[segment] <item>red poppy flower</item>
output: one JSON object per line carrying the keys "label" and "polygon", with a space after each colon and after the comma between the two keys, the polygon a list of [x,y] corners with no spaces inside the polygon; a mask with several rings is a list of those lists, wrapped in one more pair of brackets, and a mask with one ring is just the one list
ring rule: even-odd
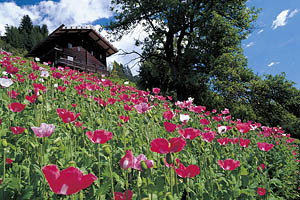
{"label": "red poppy flower", "polygon": [[19,112],[23,111],[26,105],[27,104],[23,104],[16,102],[14,103],[8,104],[9,110],[11,110],[13,112]]}
{"label": "red poppy flower", "polygon": [[250,141],[251,140],[247,139],[240,138],[239,142],[240,140],[240,146],[246,148],[247,148],[250,142]]}
{"label": "red poppy flower", "polygon": [[177,175],[183,178],[187,178],[185,177],[191,178],[197,176],[200,172],[200,168],[196,165],[190,165],[187,167],[186,167],[181,163],[180,163],[178,168],[176,169],[175,167],[175,171]]}
{"label": "red poppy flower", "polygon": [[14,161],[12,159],[8,158],[6,158],[6,164],[10,164]]}
{"label": "red poppy flower", "polygon": [[261,196],[262,196],[266,194],[266,189],[261,187],[258,187],[257,189],[257,193]]}
{"label": "red poppy flower", "polygon": [[186,143],[186,141],[180,137],[176,138],[171,138],[169,142],[168,140],[163,138],[159,138],[152,140],[151,144],[151,150],[152,152],[156,152],[161,154],[174,153],[179,152],[185,147]]}
{"label": "red poppy flower", "polygon": [[172,120],[175,115],[171,110],[169,110],[164,112],[163,113],[164,119],[167,120]]}
{"label": "red poppy flower", "polygon": [[93,132],[91,131],[86,132],[86,134],[90,140],[94,143],[103,144],[112,139],[113,135],[111,132],[108,132],[104,130],[97,130]]}
{"label": "red poppy flower", "polygon": [[274,146],[274,144],[264,143],[260,143],[258,142],[257,144],[259,149],[263,151],[267,152],[273,148]]}
{"label": "red poppy flower", "polygon": [[56,110],[58,114],[63,121],[65,123],[69,123],[75,121],[80,114],[81,113],[77,113],[75,117],[75,114],[74,113],[65,109],[61,109],[59,108]]}
{"label": "red poppy flower", "polygon": [[266,166],[262,163],[263,164],[260,164],[257,168],[258,171],[262,171],[265,167]]}
{"label": "red poppy flower", "polygon": [[174,132],[176,128],[176,124],[175,124],[168,122],[164,122],[164,128],[169,132]]}
{"label": "red poppy flower", "polygon": [[200,135],[200,130],[192,128],[193,127],[191,127],[184,129],[185,130],[181,129],[179,131],[180,135],[186,139],[188,139],[192,140]]}
{"label": "red poppy flower", "polygon": [[127,190],[127,191],[123,193],[121,192],[116,192],[114,193],[115,197],[115,200],[131,200],[133,195],[133,192],[131,190]]}
{"label": "red poppy flower", "polygon": [[225,159],[227,160],[222,161],[224,160],[219,160],[218,162],[219,166],[225,170],[234,170],[236,168],[240,166],[240,162],[232,159]]}
{"label": "red poppy flower", "polygon": [[95,175],[91,174],[83,175],[83,173],[78,169],[74,167],[70,167],[61,171],[60,171],[56,165],[47,165],[42,168],[42,170],[49,185],[52,191],[57,194],[70,195],[79,192],[79,191],[88,187],[98,178]]}
{"label": "red poppy flower", "polygon": [[121,121],[122,120],[124,122],[128,122],[130,118],[129,116],[121,116],[119,117]]}
{"label": "red poppy flower", "polygon": [[13,90],[12,91],[8,91],[8,96],[11,98],[16,99],[16,97],[20,94],[16,92],[18,91]]}
{"label": "red poppy flower", "polygon": [[17,135],[23,133],[25,129],[25,128],[17,126],[18,127],[12,127],[10,128],[13,133],[13,134]]}

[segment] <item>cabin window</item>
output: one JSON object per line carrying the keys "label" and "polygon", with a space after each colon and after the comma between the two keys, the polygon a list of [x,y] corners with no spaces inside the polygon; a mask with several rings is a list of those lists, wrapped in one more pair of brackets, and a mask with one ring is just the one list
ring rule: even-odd
{"label": "cabin window", "polygon": [[68,48],[72,48],[72,44],[70,43],[68,43]]}
{"label": "cabin window", "polygon": [[93,56],[93,51],[91,51],[91,55]]}
{"label": "cabin window", "polygon": [[100,60],[104,59],[103,58],[103,55],[101,53],[99,56]]}
{"label": "cabin window", "polygon": [[69,61],[73,61],[75,59],[71,56],[67,56],[67,60]]}
{"label": "cabin window", "polygon": [[80,47],[77,47],[77,51],[80,52]]}

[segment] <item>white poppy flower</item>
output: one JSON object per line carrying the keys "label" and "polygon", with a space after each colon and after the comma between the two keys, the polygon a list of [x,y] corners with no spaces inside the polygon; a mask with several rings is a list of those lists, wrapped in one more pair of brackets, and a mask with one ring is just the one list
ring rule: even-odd
{"label": "white poppy flower", "polygon": [[0,82],[1,86],[6,87],[10,87],[13,83],[14,82],[10,79],[2,78],[0,78]]}

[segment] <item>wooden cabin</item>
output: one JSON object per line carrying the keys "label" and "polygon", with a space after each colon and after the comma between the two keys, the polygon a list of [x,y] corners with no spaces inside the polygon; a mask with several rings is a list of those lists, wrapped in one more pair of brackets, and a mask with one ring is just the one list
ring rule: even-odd
{"label": "wooden cabin", "polygon": [[114,54],[118,51],[113,45],[92,28],[92,26],[73,26],[69,27],[64,25],[62,25],[54,31],[45,39],[37,45],[25,56],[28,57],[38,57],[41,62],[46,62],[50,61],[52,63],[56,66],[66,66],[82,71],[100,73],[106,75],[108,75],[106,58]]}

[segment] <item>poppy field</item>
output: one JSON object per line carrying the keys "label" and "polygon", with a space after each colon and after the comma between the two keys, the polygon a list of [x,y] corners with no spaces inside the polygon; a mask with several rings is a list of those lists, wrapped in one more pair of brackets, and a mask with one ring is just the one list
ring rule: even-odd
{"label": "poppy field", "polygon": [[194,105],[192,97],[183,102],[173,102],[171,96],[161,96],[159,87],[148,91],[138,90],[132,83],[91,73],[80,72],[66,67],[53,68],[50,63],[41,64],[0,51],[0,164],[0,199],[89,199],[144,200],[219,199],[300,199],[300,167],[299,148],[290,134],[278,127],[268,127],[258,123],[234,118],[228,109],[218,110],[207,110],[205,106]]}

